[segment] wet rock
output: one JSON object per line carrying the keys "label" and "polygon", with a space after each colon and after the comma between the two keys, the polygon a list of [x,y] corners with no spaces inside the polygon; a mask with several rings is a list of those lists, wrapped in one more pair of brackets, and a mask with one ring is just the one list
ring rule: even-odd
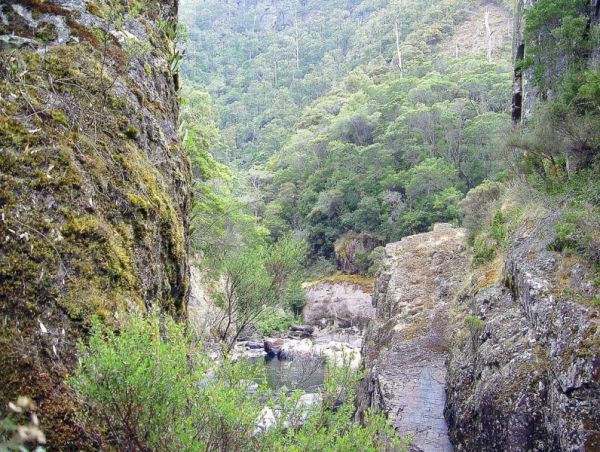
{"label": "wet rock", "polygon": [[290,333],[292,337],[308,338],[312,336],[314,332],[315,328],[309,325],[300,325],[298,326],[291,326],[290,329]]}
{"label": "wet rock", "polygon": [[268,358],[278,357],[282,351],[285,344],[284,340],[280,339],[273,340],[264,340],[264,349],[266,353]]}
{"label": "wet rock", "polygon": [[259,342],[254,342],[250,341],[245,344],[246,349],[252,350],[257,349],[262,349],[264,348],[264,344]]}

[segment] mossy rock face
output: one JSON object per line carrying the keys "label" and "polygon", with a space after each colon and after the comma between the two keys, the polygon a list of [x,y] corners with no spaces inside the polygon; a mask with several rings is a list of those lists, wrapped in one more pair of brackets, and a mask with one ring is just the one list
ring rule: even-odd
{"label": "mossy rock face", "polygon": [[[0,410],[19,395],[32,397],[40,407],[40,418],[52,449],[94,448],[73,418],[78,407],[63,382],[76,363],[75,343],[84,336],[94,315],[117,327],[120,312],[157,306],[175,316],[185,315],[188,290],[187,233],[191,198],[189,162],[177,141],[176,124],[178,109],[173,76],[168,70],[172,45],[157,23],[176,18],[177,2],[147,1],[141,10],[107,0],[80,2],[83,9],[72,10],[47,2],[16,0],[33,21],[19,15],[18,8],[3,9],[16,36],[45,43],[45,54],[29,46],[0,51],[0,264],[0,314],[3,318],[0,348]],[[145,55],[129,55],[126,46],[107,32],[110,28],[108,20],[117,21],[126,33],[149,33],[138,40],[153,43]],[[146,69],[150,64],[157,69],[150,78]],[[146,99],[161,99],[148,104]]]}

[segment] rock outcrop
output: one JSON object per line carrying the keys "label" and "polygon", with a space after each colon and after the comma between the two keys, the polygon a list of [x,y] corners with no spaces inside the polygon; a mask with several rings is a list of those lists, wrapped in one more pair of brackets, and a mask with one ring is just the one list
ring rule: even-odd
{"label": "rock outcrop", "polygon": [[414,434],[413,447],[428,451],[452,451],[444,416],[446,367],[449,339],[452,328],[449,319],[453,299],[468,273],[470,257],[465,245],[464,230],[441,224],[436,225],[433,232],[407,237],[401,241],[387,245],[383,266],[378,276],[373,301],[376,308],[376,317],[368,330],[363,346],[363,358],[368,372],[360,388],[358,402],[358,418],[362,417],[368,408],[374,407],[387,413],[394,426],[403,435]]}
{"label": "rock outcrop", "polygon": [[342,328],[348,328],[354,326],[361,328],[365,327],[375,314],[375,310],[371,303],[372,287],[367,285],[348,282],[334,282],[324,280],[306,288],[307,300],[303,310],[303,318],[306,323],[320,327],[331,326]]}
{"label": "rock outcrop", "polygon": [[17,395],[31,396],[40,408],[38,413],[52,449],[90,449],[73,416],[76,407],[63,383],[75,364],[75,341],[84,336],[94,315],[117,326],[120,312],[157,307],[178,317],[185,315],[189,282],[187,256],[187,230],[191,198],[189,162],[177,140],[177,78],[173,70],[177,55],[173,41],[177,20],[177,0],[155,0],[140,2],[65,0],[0,0],[0,248],[0,411]]}
{"label": "rock outcrop", "polygon": [[560,215],[554,213],[532,225],[522,224],[509,242],[506,256],[498,265],[502,266],[497,283],[482,283],[475,272],[473,286],[460,300],[471,314],[455,333],[452,343],[448,371],[448,399],[446,410],[451,439],[456,450],[474,451],[594,451],[600,449],[600,364],[598,324],[598,308],[592,301],[597,290],[593,281],[593,271],[577,260],[575,255],[568,256],[555,251],[557,240],[555,224]]}
{"label": "rock outcrop", "polygon": [[[528,45],[525,38],[526,18],[526,11],[535,4],[537,0],[516,0],[514,8],[513,33],[513,58],[514,68],[512,114],[514,123],[523,123],[532,118],[535,107],[540,99],[552,98],[560,80],[571,70],[572,62],[564,49],[554,56],[545,58],[546,73],[551,74],[545,82],[546,88],[542,91],[535,86],[535,79],[540,76],[531,67],[523,69],[522,65],[529,54]],[[587,0],[587,7],[585,2],[580,3],[581,12],[588,17],[587,30],[594,30],[600,20],[600,3],[596,0]],[[598,70],[600,62],[600,47],[596,45],[585,55],[590,69]],[[541,39],[551,33],[552,26],[539,31],[534,41]]]}

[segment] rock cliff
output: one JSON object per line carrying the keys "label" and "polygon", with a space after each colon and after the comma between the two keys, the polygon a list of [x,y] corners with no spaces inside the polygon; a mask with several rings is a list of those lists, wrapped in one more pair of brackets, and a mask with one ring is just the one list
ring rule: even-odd
{"label": "rock cliff", "polygon": [[358,401],[358,418],[362,417],[369,406],[385,411],[398,431],[403,435],[414,434],[414,446],[425,451],[452,451],[444,417],[446,364],[450,334],[454,328],[451,319],[452,300],[468,273],[470,256],[466,249],[464,232],[449,225],[436,225],[433,232],[406,237],[402,241],[386,245],[384,262],[376,283],[373,301],[376,308],[376,318],[369,328],[363,346],[363,357],[368,372],[361,386]]}
{"label": "rock cliff", "polygon": [[555,223],[561,216],[555,212],[531,225],[523,223],[511,239],[505,257],[498,262],[502,268],[496,283],[481,271],[474,273],[472,286],[460,299],[462,306],[468,308],[471,314],[465,322],[457,323],[448,363],[448,397],[446,412],[451,438],[456,450],[592,451],[600,449],[600,365],[598,325],[598,309],[593,302],[595,288],[593,271],[574,255],[567,255],[554,251],[557,238]]}
{"label": "rock cliff", "polygon": [[401,433],[413,435],[416,450],[513,451],[594,451],[600,449],[600,364],[596,273],[591,265],[577,254],[560,252],[556,224],[561,218],[561,212],[550,212],[532,221],[524,221],[510,234],[505,253],[483,266],[472,269],[461,230],[438,224],[433,232],[409,237],[387,246],[384,267],[378,276],[373,300],[378,313],[365,338],[363,353],[367,372],[358,399],[359,419],[370,406],[384,410]]}
{"label": "rock cliff", "polygon": [[0,410],[18,395],[28,395],[37,402],[42,425],[53,448],[86,447],[72,416],[76,408],[62,382],[73,367],[76,341],[84,335],[94,315],[117,325],[120,312],[156,306],[176,316],[184,316],[189,283],[186,235],[191,199],[189,162],[177,140],[176,50],[173,42],[177,20],[177,1],[51,0],[1,0],[0,5],[0,255]]}
{"label": "rock cliff", "polygon": [[[573,64],[572,57],[568,56],[564,49],[555,56],[546,58],[544,64],[547,69],[547,88],[541,91],[535,86],[535,69],[522,67],[530,52],[528,45],[534,44],[536,40],[543,39],[551,34],[552,27],[540,30],[532,42],[526,43],[525,35],[526,21],[526,11],[535,4],[537,0],[516,0],[514,8],[513,33],[513,58],[514,68],[512,114],[514,123],[523,123],[532,118],[536,104],[541,99],[552,98],[559,85],[558,81],[567,74]],[[581,10],[588,18],[587,29],[592,30],[600,22],[600,3],[596,0],[589,0],[581,3]],[[600,47],[596,46],[583,55],[590,69],[598,70],[600,62]]]}

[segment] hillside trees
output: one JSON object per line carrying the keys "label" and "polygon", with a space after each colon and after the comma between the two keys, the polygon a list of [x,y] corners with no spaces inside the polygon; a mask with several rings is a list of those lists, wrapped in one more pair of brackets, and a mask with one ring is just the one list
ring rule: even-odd
{"label": "hillside trees", "polygon": [[[467,190],[490,178],[502,177],[502,169],[500,140],[510,125],[507,109],[510,82],[506,66],[488,63],[481,57],[467,57],[438,65],[438,69],[421,77],[407,76],[401,79],[390,71],[356,69],[343,82],[304,111],[297,124],[297,129],[280,152],[271,159],[268,168],[274,172],[273,184],[263,197],[270,224],[277,224],[276,235],[287,230],[304,229],[313,253],[331,256],[335,240],[348,231],[375,233],[391,240],[425,230],[436,221],[455,221],[458,217],[457,204]],[[282,202],[279,187],[293,187],[293,196]],[[299,225],[296,216],[298,211],[303,219]],[[279,221],[273,220],[277,211]]]}
{"label": "hillside trees", "polygon": [[564,176],[571,177],[581,170],[592,166],[600,148],[600,140],[598,132],[600,128],[600,75],[597,59],[591,58],[600,45],[600,26],[597,20],[597,12],[592,11],[592,4],[584,0],[541,0],[526,11],[526,24],[525,28],[526,54],[519,70],[530,70],[534,84],[545,101],[540,103],[534,119],[512,143],[527,152],[529,163],[542,178],[558,180]]}
{"label": "hillside trees", "polygon": [[[335,241],[348,232],[373,234],[389,241],[428,229],[434,221],[457,221],[457,203],[465,192],[485,179],[503,178],[499,141],[509,123],[510,68],[506,62],[507,47],[494,47],[494,63],[486,59],[487,41],[478,55],[448,55],[448,40],[468,17],[483,25],[483,5],[465,0],[424,1],[410,0],[336,0],[325,2],[317,0],[274,2],[260,0],[226,6],[211,0],[194,9],[195,0],[186,0],[182,6],[192,39],[183,71],[190,84],[204,87],[215,99],[216,123],[223,138],[209,149],[217,160],[232,164],[235,175],[232,191],[269,232],[272,241],[293,233],[306,239],[312,256],[332,257]],[[500,18],[490,16],[489,24],[492,29]],[[494,34],[507,33],[504,28],[492,30]]]}

